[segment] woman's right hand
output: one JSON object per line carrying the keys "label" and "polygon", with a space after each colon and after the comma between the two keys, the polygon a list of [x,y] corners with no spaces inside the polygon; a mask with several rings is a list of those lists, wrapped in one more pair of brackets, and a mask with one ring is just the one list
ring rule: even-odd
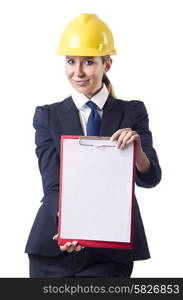
{"label": "woman's right hand", "polygon": [[[74,251],[78,252],[82,249],[85,248],[80,245],[77,245],[77,241],[72,241],[74,242],[67,242],[62,246],[60,246],[60,250],[62,251],[66,251],[70,253]],[[54,237],[53,235],[53,239],[55,240],[58,240],[58,235],[57,233]]]}

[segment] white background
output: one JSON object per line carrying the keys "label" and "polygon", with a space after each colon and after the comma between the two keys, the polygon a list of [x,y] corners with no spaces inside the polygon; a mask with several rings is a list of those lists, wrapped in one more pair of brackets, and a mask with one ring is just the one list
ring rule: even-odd
{"label": "white background", "polygon": [[118,98],[128,100],[135,99],[144,101],[149,114],[150,128],[153,134],[154,144],[158,154],[163,173],[162,181],[158,186],[152,189],[136,188],[136,195],[140,206],[152,259],[136,262],[132,277],[183,277],[183,264],[182,255],[183,251],[182,230],[183,226],[182,215],[183,208],[182,183],[182,123],[183,117],[182,110],[183,92],[182,88],[183,68],[183,17],[183,2],[178,0],[138,0],[102,1],[94,0],[90,1],[82,0],[73,1],[49,0],[14,0],[1,1],[0,8],[0,80],[1,84],[0,93],[1,150],[0,161],[1,171],[0,175],[1,189],[0,229],[1,233],[0,277],[28,277],[28,260],[24,250],[28,235],[43,196],[41,181],[35,153],[34,136],[34,130],[32,126],[32,119],[36,106],[60,101],[70,95],[70,87],[65,77],[64,70],[63,57],[56,55],[56,48],[63,28],[73,19],[81,13],[95,13],[108,24],[113,33],[118,54],[113,57],[113,66],[108,74]]}

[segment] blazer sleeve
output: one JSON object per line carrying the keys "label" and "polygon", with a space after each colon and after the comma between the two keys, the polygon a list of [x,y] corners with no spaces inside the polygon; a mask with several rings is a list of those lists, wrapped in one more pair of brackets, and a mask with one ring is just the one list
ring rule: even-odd
{"label": "blazer sleeve", "polygon": [[49,128],[49,105],[44,105],[42,106],[36,106],[35,113],[33,119],[33,126],[35,129],[35,141],[36,147],[35,152],[37,156],[38,160],[39,169],[41,174],[43,190],[44,192],[44,197],[42,201],[48,208],[55,222],[57,223],[58,200],[59,198],[59,178],[60,160],[55,147],[54,142],[51,136]]}
{"label": "blazer sleeve", "polygon": [[143,187],[146,188],[150,188],[155,186],[160,182],[161,178],[161,169],[159,163],[158,157],[156,151],[153,147],[152,133],[151,132],[149,128],[149,120],[147,111],[145,106],[143,102],[141,101],[136,100],[132,100],[131,114],[133,121],[134,127],[133,125],[133,130],[137,131],[141,138],[141,142],[143,151],[145,152],[150,162],[150,169],[146,172],[145,173],[139,172],[137,168],[136,169],[136,182],[137,186]]}

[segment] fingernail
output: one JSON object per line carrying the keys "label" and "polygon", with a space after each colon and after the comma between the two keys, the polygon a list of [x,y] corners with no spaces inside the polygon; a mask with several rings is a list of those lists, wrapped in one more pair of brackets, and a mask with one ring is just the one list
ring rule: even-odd
{"label": "fingernail", "polygon": [[73,241],[72,243],[74,246],[77,245],[77,241]]}

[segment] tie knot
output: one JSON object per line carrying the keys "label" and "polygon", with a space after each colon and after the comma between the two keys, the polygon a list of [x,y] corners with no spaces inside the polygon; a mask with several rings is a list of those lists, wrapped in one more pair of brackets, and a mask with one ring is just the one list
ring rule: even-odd
{"label": "tie knot", "polygon": [[92,101],[88,101],[86,104],[93,110],[96,110],[97,109],[97,105],[93,102]]}

